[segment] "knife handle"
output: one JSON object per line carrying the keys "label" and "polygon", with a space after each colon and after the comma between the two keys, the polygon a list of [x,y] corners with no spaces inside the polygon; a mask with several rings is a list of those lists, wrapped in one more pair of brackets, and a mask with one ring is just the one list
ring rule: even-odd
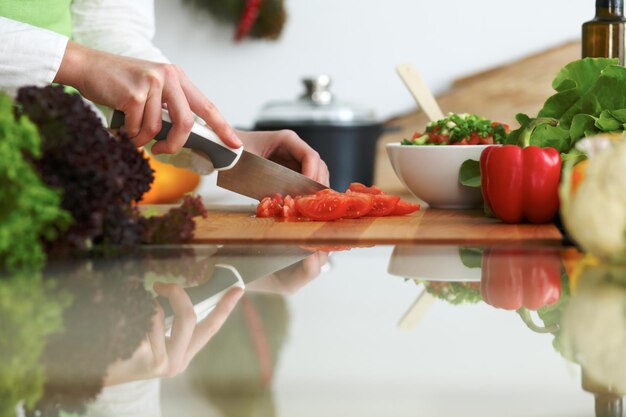
{"label": "knife handle", "polygon": [[[224,144],[220,138],[210,129],[206,126],[199,123],[195,122],[184,147],[200,152],[207,156],[211,161],[215,170],[220,171],[232,168],[238,161],[243,151],[243,147],[233,149]],[[160,132],[153,138],[158,141],[166,139],[167,135],[172,127],[172,123],[168,111],[162,108],[162,127]],[[118,129],[124,125],[125,121],[125,116],[123,112],[116,110],[113,113],[110,124],[110,128],[114,129]]]}

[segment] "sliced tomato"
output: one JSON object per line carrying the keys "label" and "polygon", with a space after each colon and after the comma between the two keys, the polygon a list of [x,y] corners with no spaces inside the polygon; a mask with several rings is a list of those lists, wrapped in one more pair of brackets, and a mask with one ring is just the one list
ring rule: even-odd
{"label": "sliced tomato", "polygon": [[373,217],[380,217],[385,216],[391,214],[394,210],[400,199],[399,196],[383,194],[374,195],[374,201],[372,209],[366,216]]}
{"label": "sliced tomato", "polygon": [[341,218],[346,214],[348,207],[348,200],[345,195],[338,193],[327,193],[320,195],[309,195],[298,198],[295,201],[295,209],[302,215],[313,220],[325,221],[332,220],[336,220]]}
{"label": "sliced tomato", "polygon": [[290,195],[286,195],[288,196],[285,196],[284,201],[282,212],[282,217],[287,218],[292,218],[300,216],[295,206],[295,201]]}
{"label": "sliced tomato", "polygon": [[330,194],[342,194],[338,192],[329,188],[328,188],[317,192],[317,193],[314,194],[317,196],[322,196]]}
{"label": "sliced tomato", "polygon": [[368,214],[372,210],[374,202],[374,195],[370,194],[352,192],[345,195],[348,201],[348,208],[346,214],[342,217],[348,219],[353,219],[362,217]]}
{"label": "sliced tomato", "polygon": [[281,216],[283,211],[283,198],[278,194],[276,194],[272,197],[267,197],[263,198],[257,207],[256,214],[257,217],[274,217]]}
{"label": "sliced tomato", "polygon": [[420,204],[416,203],[415,204],[407,202],[403,200],[400,200],[390,215],[393,216],[400,216],[412,213],[421,209]]}
{"label": "sliced tomato", "polygon": [[375,195],[380,194],[384,194],[384,192],[377,187],[378,186],[373,185],[369,187],[364,185],[364,184],[356,182],[349,184],[349,186],[348,191],[358,193],[371,194]]}

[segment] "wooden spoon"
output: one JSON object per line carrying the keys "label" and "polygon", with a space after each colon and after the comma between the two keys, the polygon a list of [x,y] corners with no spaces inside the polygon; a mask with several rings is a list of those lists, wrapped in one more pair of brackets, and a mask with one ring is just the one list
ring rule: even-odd
{"label": "wooden spoon", "polygon": [[421,322],[435,300],[433,296],[428,292],[423,284],[419,284],[422,286],[422,290],[414,302],[409,308],[399,322],[398,325],[401,330],[408,331],[414,330]]}
{"label": "wooden spoon", "polygon": [[418,105],[424,112],[431,122],[443,119],[444,115],[432,93],[423,80],[421,76],[412,64],[401,64],[396,66],[396,70],[399,75],[414,98]]}

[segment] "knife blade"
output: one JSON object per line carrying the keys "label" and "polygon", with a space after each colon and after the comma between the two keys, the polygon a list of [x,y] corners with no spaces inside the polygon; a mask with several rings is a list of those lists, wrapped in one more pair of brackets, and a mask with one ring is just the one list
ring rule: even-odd
{"label": "knife blade", "polygon": [[244,150],[238,162],[231,169],[219,171],[217,178],[217,185],[228,190],[259,200],[265,197],[276,194],[296,196],[301,195],[312,194],[327,188],[327,187],[309,178],[290,169]]}
{"label": "knife blade", "polygon": [[[329,188],[299,173],[274,162],[246,151],[242,148],[233,149],[224,144],[218,136],[206,126],[195,123],[184,147],[199,152],[212,162],[214,169],[218,171],[217,185],[228,190],[259,200],[271,195],[278,193],[282,195],[302,195],[311,194]],[[165,140],[172,125],[167,109],[163,109],[161,131],[155,136],[155,140]],[[118,129],[124,125],[125,115],[121,112],[115,109],[109,126],[114,129]]]}

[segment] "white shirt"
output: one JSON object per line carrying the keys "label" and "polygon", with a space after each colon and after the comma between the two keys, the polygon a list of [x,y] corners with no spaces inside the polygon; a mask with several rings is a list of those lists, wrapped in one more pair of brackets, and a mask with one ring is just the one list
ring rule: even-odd
{"label": "white shirt", "polygon": [[[71,7],[74,26],[72,40],[88,47],[121,55],[130,56],[158,62],[169,62],[152,42],[155,30],[154,19],[154,0],[74,0]],[[30,85],[44,86],[52,83],[59,69],[68,41],[67,37],[50,31],[2,17],[0,17],[0,89],[14,95],[19,87]]]}

